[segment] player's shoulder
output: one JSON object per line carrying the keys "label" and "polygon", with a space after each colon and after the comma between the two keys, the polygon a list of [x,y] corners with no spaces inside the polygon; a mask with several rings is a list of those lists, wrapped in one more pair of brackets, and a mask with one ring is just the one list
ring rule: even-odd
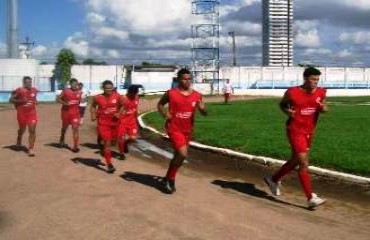
{"label": "player's shoulder", "polygon": [[318,87],[317,90],[318,93],[322,94],[326,94],[327,89],[326,91],[326,89],[322,87]]}

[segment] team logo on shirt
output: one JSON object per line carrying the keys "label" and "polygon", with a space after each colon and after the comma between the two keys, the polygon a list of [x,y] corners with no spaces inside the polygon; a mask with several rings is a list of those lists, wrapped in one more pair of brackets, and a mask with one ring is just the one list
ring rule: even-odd
{"label": "team logo on shirt", "polygon": [[117,100],[115,99],[114,98],[111,102],[115,104],[116,102],[117,104]]}
{"label": "team logo on shirt", "polygon": [[196,102],[192,102],[192,107],[195,107],[196,106]]}
{"label": "team logo on shirt", "polygon": [[316,108],[303,108],[305,109],[301,109],[300,113],[302,114],[300,115],[311,115],[315,113],[316,112]]}
{"label": "team logo on shirt", "polygon": [[35,94],[33,93],[30,94],[31,97],[35,97]]}

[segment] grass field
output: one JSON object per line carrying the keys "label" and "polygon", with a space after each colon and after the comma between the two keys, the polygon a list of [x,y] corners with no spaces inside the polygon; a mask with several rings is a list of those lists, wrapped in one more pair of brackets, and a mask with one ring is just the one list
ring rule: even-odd
{"label": "grass field", "polygon": [[[236,101],[229,105],[218,103],[211,103],[207,105],[209,116],[204,117],[197,115],[194,139],[199,142],[215,146],[224,147],[247,153],[283,159],[289,158],[290,150],[285,133],[285,126],[286,117],[278,108],[279,99],[271,98],[246,101]],[[329,112],[321,115],[313,145],[311,149],[310,160],[313,165],[365,176],[370,176],[370,105],[365,105],[370,102],[370,97],[334,97],[328,99],[329,105]],[[151,113],[145,117],[145,121],[150,125],[164,131],[163,126],[164,122],[158,113]]]}

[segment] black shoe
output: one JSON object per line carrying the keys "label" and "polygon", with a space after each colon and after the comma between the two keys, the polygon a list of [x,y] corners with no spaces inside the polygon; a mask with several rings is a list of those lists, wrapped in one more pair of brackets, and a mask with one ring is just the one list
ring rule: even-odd
{"label": "black shoe", "polygon": [[112,174],[116,171],[116,168],[111,164],[109,164],[107,168],[108,168],[107,171],[107,173]]}
{"label": "black shoe", "polygon": [[174,180],[170,180],[166,178],[164,178],[163,183],[164,184],[163,187],[163,192],[167,194],[174,194],[172,193],[176,192],[175,182]]}
{"label": "black shoe", "polygon": [[67,148],[68,147],[67,144],[63,143],[65,142],[60,142],[59,144],[59,148]]}
{"label": "black shoe", "polygon": [[77,147],[74,148],[70,150],[73,151],[71,152],[77,153],[81,150]]}
{"label": "black shoe", "polygon": [[125,160],[126,158],[124,154],[122,153],[123,154],[119,154],[118,157],[119,160]]}

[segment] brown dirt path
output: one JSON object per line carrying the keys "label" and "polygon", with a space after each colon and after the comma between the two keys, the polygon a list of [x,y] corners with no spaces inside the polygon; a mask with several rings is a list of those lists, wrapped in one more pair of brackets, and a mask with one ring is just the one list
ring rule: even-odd
{"label": "brown dirt path", "polygon": [[[59,107],[55,104],[44,104],[39,106],[39,121],[35,158],[29,158],[22,152],[17,152],[5,147],[14,144],[17,126],[14,110],[0,111],[0,240],[41,239],[53,240],[96,239],[254,239],[368,239],[370,226],[369,206],[332,199],[328,204],[316,211],[308,211],[287,202],[297,202],[296,191],[289,189],[283,201],[276,201],[267,196],[265,192],[266,188],[261,181],[254,184],[244,184],[244,179],[207,173],[185,166],[180,172],[177,182],[178,191],[173,195],[166,195],[158,190],[158,176],[162,176],[166,170],[166,162],[147,158],[138,153],[129,155],[126,161],[116,161],[117,172],[110,176],[93,164],[101,157],[92,148],[82,146],[80,153],[75,154],[66,149],[60,149],[47,145],[57,142],[60,128]],[[81,143],[95,143],[93,124],[87,122],[81,129]],[[229,187],[231,182],[234,188]]]}

